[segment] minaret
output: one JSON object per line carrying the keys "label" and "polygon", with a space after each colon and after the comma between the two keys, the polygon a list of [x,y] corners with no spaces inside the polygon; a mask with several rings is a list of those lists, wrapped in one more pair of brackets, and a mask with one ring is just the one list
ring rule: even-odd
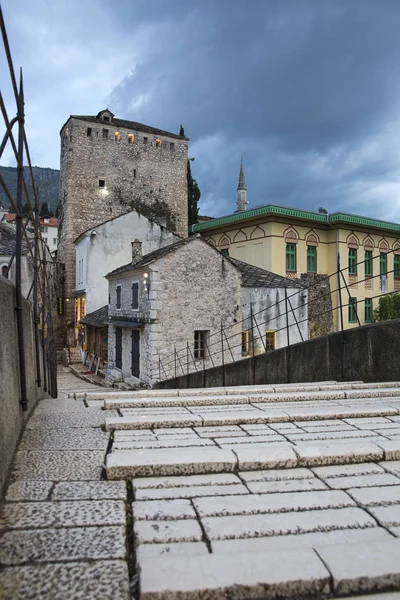
{"label": "minaret", "polygon": [[247,199],[247,191],[244,174],[243,163],[241,158],[241,162],[239,178],[237,192],[237,210],[234,212],[240,212],[246,210],[246,205],[248,204]]}

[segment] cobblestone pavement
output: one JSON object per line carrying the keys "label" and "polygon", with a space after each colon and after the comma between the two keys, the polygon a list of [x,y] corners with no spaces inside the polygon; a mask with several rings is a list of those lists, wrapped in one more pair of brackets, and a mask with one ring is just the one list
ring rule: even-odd
{"label": "cobblestone pavement", "polygon": [[14,462],[0,523],[1,600],[25,599],[58,600],[139,598],[136,570],[140,578],[140,600],[192,600],[353,597],[380,600],[400,600],[400,384],[325,383],[309,385],[130,393],[103,391],[60,370],[58,400],[41,400],[26,428]]}

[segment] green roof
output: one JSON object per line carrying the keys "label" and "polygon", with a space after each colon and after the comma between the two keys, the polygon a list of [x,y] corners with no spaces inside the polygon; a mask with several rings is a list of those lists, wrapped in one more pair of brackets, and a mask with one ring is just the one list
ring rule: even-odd
{"label": "green roof", "polygon": [[326,214],[316,212],[301,210],[274,205],[264,206],[236,213],[207,221],[203,223],[192,226],[192,231],[197,232],[237,222],[242,222],[255,217],[274,214],[289,217],[322,223],[331,224],[338,222],[344,222],[356,225],[361,225],[400,232],[400,224],[339,212],[338,213]]}

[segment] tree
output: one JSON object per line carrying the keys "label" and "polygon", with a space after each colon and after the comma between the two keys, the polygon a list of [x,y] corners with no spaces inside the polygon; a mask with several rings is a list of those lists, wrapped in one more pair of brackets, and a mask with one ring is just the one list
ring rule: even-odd
{"label": "tree", "polygon": [[379,299],[379,307],[374,311],[373,316],[373,321],[383,321],[393,319],[400,319],[400,293],[393,293],[388,295],[384,296]]}
{"label": "tree", "polygon": [[201,197],[201,193],[198,185],[196,180],[192,176],[190,162],[190,158],[187,162],[187,172],[188,194],[188,223],[189,227],[194,224],[198,223],[198,218],[199,210],[198,203]]}
{"label": "tree", "polygon": [[43,202],[40,207],[40,210],[39,215],[42,217],[48,217],[52,214],[48,206],[47,202]]}
{"label": "tree", "polygon": [[324,207],[319,207],[318,210],[319,213],[324,214],[328,214],[327,208],[326,210]]}
{"label": "tree", "polygon": [[29,215],[30,211],[30,209],[27,201],[23,206],[22,209],[22,216],[26,216]]}
{"label": "tree", "polygon": [[185,134],[184,129],[182,125],[180,125],[180,129],[179,134],[180,136],[185,137]]}

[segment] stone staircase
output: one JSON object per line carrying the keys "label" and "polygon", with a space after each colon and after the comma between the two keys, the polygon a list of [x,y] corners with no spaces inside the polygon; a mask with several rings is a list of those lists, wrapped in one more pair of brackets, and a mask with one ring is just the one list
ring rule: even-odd
{"label": "stone staircase", "polygon": [[99,391],[77,394],[88,402],[103,402],[106,413],[106,429],[112,433],[112,445],[106,459],[107,479],[131,479],[133,494],[134,543],[142,600],[170,599],[327,598],[382,591],[387,592],[370,598],[393,600],[400,599],[400,382],[366,384],[359,381],[204,389],[128,392]]}

